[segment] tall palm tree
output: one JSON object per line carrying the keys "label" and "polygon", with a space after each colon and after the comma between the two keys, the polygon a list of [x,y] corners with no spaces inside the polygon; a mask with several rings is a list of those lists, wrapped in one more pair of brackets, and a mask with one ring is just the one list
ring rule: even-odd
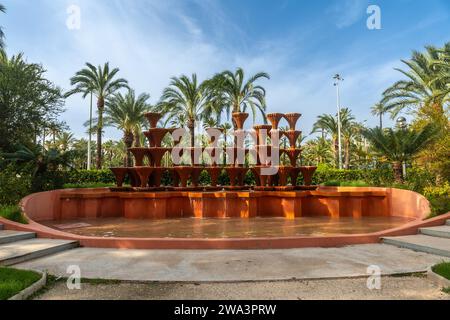
{"label": "tall palm tree", "polygon": [[66,97],[79,93],[83,94],[84,99],[89,93],[93,93],[97,99],[97,111],[98,115],[97,128],[97,154],[96,165],[97,169],[102,169],[102,144],[103,122],[103,116],[106,99],[122,88],[128,88],[128,81],[122,78],[115,78],[119,71],[118,67],[110,70],[109,63],[105,63],[103,67],[101,66],[96,67],[90,63],[86,63],[86,68],[79,71],[71,79],[71,85],[76,87],[66,94]]}
{"label": "tall palm tree", "polygon": [[[337,115],[326,114],[318,115],[317,121],[314,123],[312,133],[321,133],[325,132],[326,134],[330,135],[334,146],[334,151],[336,162],[337,164],[339,159],[338,136],[338,122]],[[341,132],[346,140],[348,141],[344,141],[345,154],[350,154],[348,149],[350,146],[348,139],[350,139],[350,135],[352,128],[355,119],[351,112],[348,108],[342,108],[340,116],[341,120]]]}
{"label": "tall palm tree", "polygon": [[390,128],[382,129],[377,127],[372,129],[367,129],[363,131],[363,134],[372,145],[374,151],[387,158],[392,164],[393,169],[396,182],[403,183],[402,164],[424,149],[436,137],[437,129],[433,124],[429,124],[420,130],[404,129],[398,129],[394,130]]}
{"label": "tall palm tree", "polygon": [[376,103],[371,109],[371,111],[372,115],[380,117],[379,118],[380,128],[383,129],[383,117],[384,115],[387,111],[386,107],[381,103]]}
{"label": "tall palm tree", "polygon": [[407,78],[406,79],[398,81],[385,91],[381,102],[385,105],[387,110],[391,112],[393,117],[397,116],[399,112],[407,109],[418,112],[424,108],[429,108],[431,112],[443,113],[443,107],[444,101],[448,87],[446,82],[439,79],[439,68],[436,67],[436,61],[442,60],[442,56],[436,48],[432,47],[427,47],[425,53],[414,51],[410,60],[401,60],[407,66],[406,70],[395,68]]}
{"label": "tall palm tree", "polygon": [[210,118],[214,111],[214,106],[210,99],[209,90],[209,82],[205,81],[201,83],[198,82],[196,74],[193,74],[190,78],[184,75],[178,78],[176,77],[172,78],[170,85],[163,92],[160,105],[161,105],[163,110],[169,114],[169,118],[181,118],[186,121],[186,126],[190,133],[190,138],[191,146],[194,146],[195,142],[195,122]]}
{"label": "tall palm tree", "polygon": [[131,157],[128,149],[132,147],[134,142],[134,146],[140,146],[140,137],[145,118],[144,114],[149,111],[151,107],[147,101],[150,97],[148,94],[144,93],[136,97],[135,90],[130,90],[124,95],[118,93],[109,98],[106,102],[104,125],[114,127],[123,131],[123,140],[127,150],[124,162],[128,167],[132,165]]}
{"label": "tall palm tree", "polygon": [[330,141],[321,137],[319,137],[314,140],[310,140],[305,144],[304,149],[303,155],[305,162],[318,165],[319,164],[331,163],[333,160],[333,153],[331,150],[331,145]]}
{"label": "tall palm tree", "polygon": [[[4,39],[4,33],[2,28],[0,25],[0,51],[4,51],[3,50],[5,46]],[[6,9],[4,5],[0,4],[0,12],[6,13]]]}
{"label": "tall palm tree", "polygon": [[270,79],[269,74],[262,72],[255,74],[246,81],[244,71],[242,68],[238,68],[234,73],[230,71],[225,71],[213,77],[211,81],[211,85],[216,103],[224,108],[229,118],[230,113],[241,112],[246,112],[249,108],[252,112],[253,120],[255,121],[257,109],[262,115],[266,123],[265,110],[266,112],[266,103],[265,99],[266,91],[262,86],[256,84],[257,81],[261,79]]}
{"label": "tall palm tree", "polygon": [[74,143],[75,143],[76,139],[75,139],[73,134],[69,132],[63,132],[59,134],[58,133],[57,138],[55,143],[55,147],[56,145],[58,149],[64,152],[69,151]]}

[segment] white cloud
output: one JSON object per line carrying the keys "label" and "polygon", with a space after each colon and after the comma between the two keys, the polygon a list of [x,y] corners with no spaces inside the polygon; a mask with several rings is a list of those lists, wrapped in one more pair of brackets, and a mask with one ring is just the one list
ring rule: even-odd
{"label": "white cloud", "polygon": [[368,0],[342,0],[337,2],[329,8],[328,13],[330,13],[335,21],[335,25],[339,28],[343,28],[348,27],[354,24],[360,20],[366,13],[366,9],[368,5]]}

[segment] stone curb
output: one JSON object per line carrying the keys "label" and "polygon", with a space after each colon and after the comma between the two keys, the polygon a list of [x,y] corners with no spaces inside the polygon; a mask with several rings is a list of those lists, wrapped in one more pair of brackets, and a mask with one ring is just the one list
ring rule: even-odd
{"label": "stone curb", "polygon": [[450,288],[450,280],[447,279],[436,273],[432,271],[431,266],[427,271],[427,278],[436,284],[443,288]]}
{"label": "stone curb", "polygon": [[[47,281],[47,274],[46,272],[42,272],[42,277],[41,278],[41,279],[34,283],[29,287],[23,290],[17,294],[7,300],[25,300],[32,295],[45,286]],[[41,273],[41,272],[37,271],[34,271],[40,273]]]}

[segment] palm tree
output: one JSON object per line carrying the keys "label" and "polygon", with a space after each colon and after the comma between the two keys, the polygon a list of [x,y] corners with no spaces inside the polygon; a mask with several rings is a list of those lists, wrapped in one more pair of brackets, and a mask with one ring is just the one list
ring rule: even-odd
{"label": "palm tree", "polygon": [[429,124],[420,130],[404,129],[398,129],[394,130],[390,128],[382,129],[377,127],[372,129],[367,129],[363,131],[363,134],[372,145],[374,151],[387,158],[392,164],[393,169],[396,182],[403,183],[402,164],[424,149],[435,138],[437,131],[436,127],[433,124]]}
{"label": "palm tree", "polygon": [[312,164],[317,164],[315,165],[329,163],[333,161],[333,153],[331,150],[331,145],[330,141],[321,137],[319,137],[314,140],[310,140],[305,144],[304,149],[303,155],[305,162]]}
{"label": "palm tree", "polygon": [[115,78],[120,69],[116,68],[110,70],[109,63],[105,63],[103,67],[101,66],[96,67],[89,63],[85,63],[87,67],[77,72],[74,77],[71,78],[71,85],[76,87],[66,94],[66,97],[79,93],[83,94],[83,99],[90,93],[94,94],[97,99],[97,111],[98,115],[97,128],[97,154],[96,165],[97,169],[102,169],[102,144],[103,122],[103,115],[106,99],[112,95],[118,90],[122,88],[128,88],[128,81],[122,78],[116,79]]}
{"label": "palm tree", "polygon": [[211,86],[216,104],[224,107],[229,118],[230,113],[241,112],[246,112],[249,108],[252,112],[253,120],[255,121],[257,110],[259,110],[266,122],[265,112],[266,110],[266,103],[265,99],[266,91],[262,86],[256,84],[257,81],[261,79],[270,79],[270,76],[264,72],[257,73],[245,81],[245,75],[242,68],[238,68],[235,73],[229,71],[225,71],[215,76],[211,81]]}
{"label": "palm tree", "polygon": [[183,120],[190,133],[190,138],[191,146],[194,146],[195,142],[195,128],[196,122],[209,118],[215,112],[213,103],[211,102],[209,93],[209,82],[205,81],[198,84],[197,75],[193,74],[191,78],[184,75],[178,78],[176,77],[172,78],[170,85],[163,92],[160,105],[164,111],[169,114],[169,119],[181,119]]}
{"label": "palm tree", "polygon": [[131,166],[132,164],[130,153],[128,149],[132,147],[134,142],[134,146],[140,146],[140,136],[145,119],[144,114],[150,110],[150,106],[147,101],[151,97],[147,94],[143,93],[137,97],[134,90],[130,90],[124,95],[117,93],[106,101],[105,115],[104,120],[104,125],[114,127],[123,131],[123,140],[127,150],[124,162],[127,166]]}
{"label": "palm tree", "polygon": [[371,109],[371,111],[372,115],[380,117],[379,118],[380,128],[383,129],[383,117],[384,115],[387,111],[386,107],[381,103],[376,103]]}
{"label": "palm tree", "polygon": [[444,100],[448,92],[448,87],[446,82],[439,78],[440,70],[437,66],[436,61],[442,61],[442,56],[437,48],[431,47],[427,47],[425,53],[414,51],[411,60],[401,60],[408,68],[407,70],[395,69],[403,74],[407,79],[398,81],[384,92],[381,103],[385,105],[386,109],[392,113],[394,119],[399,113],[405,109],[416,111],[431,108],[428,112],[436,112],[442,115]]}
{"label": "palm tree", "polygon": [[[338,136],[338,125],[337,114],[334,116],[330,114],[323,114],[319,115],[317,121],[314,123],[312,133],[324,132],[331,136],[334,147],[335,158],[337,164],[339,159]],[[348,108],[342,108],[340,118],[341,116],[341,132],[344,137],[345,154],[347,155],[351,152],[349,151],[350,145],[349,141],[351,137],[352,128],[354,124],[354,117],[351,112]],[[346,167],[348,163],[346,158]]]}
{"label": "palm tree", "polygon": [[55,147],[56,145],[58,149],[64,152],[65,152],[71,149],[72,145],[75,143],[75,139],[73,134],[69,132],[64,132],[57,135],[57,138],[55,142]]}
{"label": "palm tree", "polygon": [[[4,33],[2,28],[0,25],[0,51],[4,51],[3,50],[5,46],[4,39]],[[0,4],[0,12],[6,13],[6,9],[4,5]]]}

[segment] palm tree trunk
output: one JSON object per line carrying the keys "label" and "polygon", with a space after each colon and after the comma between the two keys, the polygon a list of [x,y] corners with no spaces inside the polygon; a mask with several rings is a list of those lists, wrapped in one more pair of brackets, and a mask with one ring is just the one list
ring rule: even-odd
{"label": "palm tree trunk", "polygon": [[141,147],[140,134],[138,130],[137,129],[134,133],[134,146],[137,147]]}
{"label": "palm tree trunk", "polygon": [[124,161],[125,166],[128,167],[132,167],[132,158],[131,153],[129,150],[132,146],[133,145],[134,137],[133,133],[127,132],[129,133],[124,133],[124,142],[126,146],[126,151]]}
{"label": "palm tree trunk", "polygon": [[338,166],[339,160],[339,146],[338,139],[334,139],[333,144],[334,142],[334,146],[335,160],[336,166]]}
{"label": "palm tree trunk", "polygon": [[97,151],[96,166],[97,170],[101,170],[102,168],[102,134],[103,120],[104,102],[104,98],[100,97],[97,102],[98,113],[97,134]]}
{"label": "palm tree trunk", "polygon": [[403,182],[403,172],[402,163],[400,162],[393,162],[392,165],[394,173],[395,181],[397,183],[402,184]]}
{"label": "palm tree trunk", "polygon": [[348,139],[345,142],[345,169],[349,170],[350,158],[350,143]]}
{"label": "palm tree trunk", "polygon": [[383,129],[383,113],[380,113],[380,129]]}

